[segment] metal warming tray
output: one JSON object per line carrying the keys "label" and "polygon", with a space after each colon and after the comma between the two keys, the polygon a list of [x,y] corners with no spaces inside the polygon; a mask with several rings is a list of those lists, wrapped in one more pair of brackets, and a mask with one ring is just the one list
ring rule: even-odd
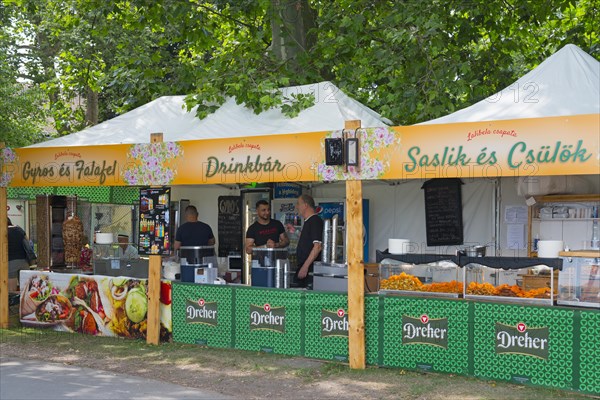
{"label": "metal warming tray", "polygon": [[314,262],[313,281],[313,290],[318,291],[342,292],[346,293],[348,290],[348,268],[347,264],[334,263]]}
{"label": "metal warming tray", "polygon": [[[542,267],[542,271],[535,267],[514,268],[505,270],[501,268],[492,268],[478,264],[472,263],[463,267],[464,283],[464,298],[468,299],[520,304],[543,305],[553,305],[556,295],[556,284],[558,272],[551,268]],[[539,296],[548,296],[543,298],[529,297],[528,293],[534,293],[540,291]]]}
{"label": "metal warming tray", "polygon": [[393,263],[389,259],[387,263],[383,260],[379,265],[380,288],[379,292],[385,294],[391,294],[421,297],[458,298],[463,292],[463,282],[459,267],[455,263],[447,261],[442,261],[425,264]]}

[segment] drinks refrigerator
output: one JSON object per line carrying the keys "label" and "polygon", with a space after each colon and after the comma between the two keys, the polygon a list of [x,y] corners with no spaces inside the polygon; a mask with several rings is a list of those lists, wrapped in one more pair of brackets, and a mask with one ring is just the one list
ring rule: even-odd
{"label": "drinks refrigerator", "polygon": [[245,235],[248,228],[256,219],[256,202],[260,200],[271,201],[272,193],[272,188],[261,188],[259,189],[247,189],[241,190],[242,210],[242,237],[240,238],[242,241],[242,256],[243,260],[242,283],[245,284],[251,284],[251,269],[252,255],[245,252]]}
{"label": "drinks refrigerator", "polygon": [[[316,199],[317,211],[320,217],[324,220],[323,239],[323,245],[320,261],[314,263],[313,279],[313,290],[321,291],[348,292],[348,268],[346,248],[347,236],[349,233],[345,228],[346,213],[345,200],[341,199]],[[368,260],[368,238],[367,233],[369,209],[369,204],[368,200],[363,199],[363,227],[362,232],[353,234],[360,234],[363,238],[364,260]]]}
{"label": "drinks refrigerator", "polygon": [[[176,233],[178,228],[185,222],[185,210],[190,204],[190,200],[186,199],[181,199],[177,201],[171,201],[170,205],[169,214],[170,212],[169,218],[170,222],[169,227],[169,238],[171,239],[171,243],[175,242]],[[170,254],[174,254],[173,252]]]}

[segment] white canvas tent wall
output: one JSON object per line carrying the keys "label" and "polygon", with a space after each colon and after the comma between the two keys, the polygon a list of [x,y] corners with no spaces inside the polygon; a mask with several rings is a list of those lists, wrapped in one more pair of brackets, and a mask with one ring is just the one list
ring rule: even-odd
{"label": "white canvas tent wall", "polygon": [[201,120],[195,116],[195,108],[188,113],[184,107],[184,96],[167,96],[161,97],[129,112],[76,133],[28,147],[81,146],[133,143],[148,143],[151,133],[162,132],[164,141],[175,141],[252,136],[334,130],[342,129],[346,120],[361,120],[363,126],[368,127],[391,125],[391,122],[364,105],[348,96],[330,82],[321,82],[315,84],[283,88],[284,95],[313,93],[315,97],[315,104],[294,118],[286,117],[278,107],[258,114],[242,105],[237,105],[234,98],[229,98],[216,112]]}
{"label": "white canvas tent wall", "polygon": [[[505,89],[471,106],[440,118],[425,122],[424,124],[438,124],[508,119],[515,119],[600,113],[600,63],[577,46],[567,45]],[[375,249],[386,249],[388,238],[406,238],[418,244],[420,251],[446,253],[451,249],[426,249],[426,240],[424,202],[421,187],[423,181],[408,181],[390,185],[380,182],[365,182],[363,196],[370,199],[371,217],[371,241],[370,259],[374,261]],[[501,179],[501,199],[496,199],[496,187],[493,180],[479,179],[463,179],[463,217],[465,237],[465,244],[494,244],[497,234],[502,255],[524,255],[525,251],[507,252],[506,225],[497,233],[495,209],[500,210],[499,220],[504,218],[503,205],[519,204],[524,205],[524,198],[517,196],[515,179]],[[313,191],[316,197],[344,197],[343,185],[332,184],[320,186]],[[599,177],[587,177],[592,189],[598,191],[600,187]]]}

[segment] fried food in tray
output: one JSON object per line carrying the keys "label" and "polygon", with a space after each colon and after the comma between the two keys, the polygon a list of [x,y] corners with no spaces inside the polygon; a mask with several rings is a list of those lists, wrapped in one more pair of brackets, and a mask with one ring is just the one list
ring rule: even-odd
{"label": "fried food in tray", "polygon": [[494,295],[495,291],[495,287],[489,283],[485,282],[484,283],[470,282],[467,288],[466,293],[472,295],[478,295],[489,296]]}
{"label": "fried food in tray", "polygon": [[463,294],[463,283],[454,280],[447,282],[441,282],[426,284],[422,286],[422,291],[430,292],[443,293],[452,293]]}
{"label": "fried food in tray", "polygon": [[523,297],[524,293],[524,291],[517,285],[513,285],[503,284],[495,288],[494,295],[498,296],[511,297]]}
{"label": "fried food in tray", "polygon": [[386,279],[382,279],[380,283],[380,289],[405,290],[420,291],[423,285],[421,281],[416,277],[401,271],[400,275],[393,275]]}

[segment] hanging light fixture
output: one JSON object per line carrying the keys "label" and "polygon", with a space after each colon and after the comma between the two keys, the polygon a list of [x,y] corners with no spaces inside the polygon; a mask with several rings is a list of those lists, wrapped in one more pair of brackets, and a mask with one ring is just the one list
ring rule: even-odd
{"label": "hanging light fixture", "polygon": [[360,157],[358,131],[358,129],[353,131],[353,137],[347,137],[350,135],[346,135],[345,140],[345,156],[346,168],[350,166],[360,169]]}

